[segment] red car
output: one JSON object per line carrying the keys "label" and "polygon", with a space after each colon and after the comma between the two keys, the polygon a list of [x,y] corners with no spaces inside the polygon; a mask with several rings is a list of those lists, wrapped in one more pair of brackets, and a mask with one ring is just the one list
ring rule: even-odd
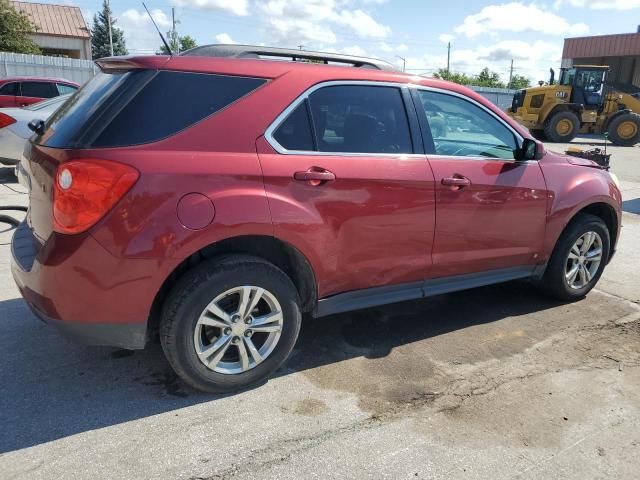
{"label": "red car", "polygon": [[81,85],[62,79],[42,77],[10,77],[0,79],[0,108],[7,108],[22,107],[36,103],[46,99],[75,92]]}
{"label": "red car", "polygon": [[118,57],[98,61],[102,71],[47,121],[31,124],[36,133],[17,172],[31,193],[28,217],[14,234],[12,272],[21,293],[37,316],[88,343],[140,349],[156,334],[173,368],[189,385],[216,392],[238,389],[265,379],[285,361],[294,346],[305,313],[316,317],[523,278],[563,300],[579,299],[593,288],[614,251],[621,223],[621,197],[616,178],[593,162],[546,151],[530,134],[488,101],[461,85],[399,73],[383,62],[359,58],[247,46],[207,46],[176,56]]}

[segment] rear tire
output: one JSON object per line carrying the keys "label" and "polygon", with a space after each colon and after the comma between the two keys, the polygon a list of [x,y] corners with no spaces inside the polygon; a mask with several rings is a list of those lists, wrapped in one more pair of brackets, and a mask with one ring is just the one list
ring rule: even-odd
{"label": "rear tire", "polygon": [[609,138],[615,145],[624,146],[632,146],[640,141],[640,115],[633,113],[624,113],[613,118],[607,127]]}
{"label": "rear tire", "polygon": [[[597,283],[609,259],[610,235],[606,224],[598,217],[588,214],[578,214],[565,229],[558,240],[544,274],[541,280],[537,282],[537,286],[545,293],[562,301],[573,301],[584,297]],[[581,260],[585,266],[584,280],[588,280],[583,286],[580,281],[582,272],[578,272],[572,280],[571,276],[574,266],[579,265]],[[595,235],[590,249],[582,253],[580,239],[587,239],[590,233]],[[599,264],[595,265],[596,253],[599,245],[600,251]]]}
{"label": "rear tire", "polygon": [[294,347],[301,325],[300,301],[295,287],[287,275],[275,266],[257,257],[236,255],[206,261],[186,273],[170,292],[163,310],[160,326],[160,340],[167,359],[177,374],[187,383],[197,389],[214,393],[235,391],[263,381],[282,365]]}
{"label": "rear tire", "polygon": [[547,121],[544,128],[545,135],[550,142],[561,143],[570,143],[576,136],[580,127],[580,121],[577,115],[570,111],[565,110],[554,113]]}

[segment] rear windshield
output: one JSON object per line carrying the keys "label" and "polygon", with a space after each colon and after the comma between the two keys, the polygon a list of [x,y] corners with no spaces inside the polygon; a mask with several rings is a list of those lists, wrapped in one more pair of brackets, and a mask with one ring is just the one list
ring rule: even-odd
{"label": "rear windshield", "polygon": [[33,141],[46,146],[56,148],[91,148],[129,146],[157,141],[183,130],[222,109],[265,83],[264,79],[195,73],[147,70],[135,70],[121,73],[100,73],[74,94],[47,122],[45,133]]}

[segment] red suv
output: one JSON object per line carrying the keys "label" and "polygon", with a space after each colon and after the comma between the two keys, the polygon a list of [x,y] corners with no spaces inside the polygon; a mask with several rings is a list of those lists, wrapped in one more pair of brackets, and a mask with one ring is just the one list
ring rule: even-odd
{"label": "red suv", "polygon": [[0,79],[0,108],[7,108],[22,107],[36,103],[43,100],[75,92],[80,87],[76,83],[61,79],[38,77],[12,77]]}
{"label": "red suv", "polygon": [[316,317],[527,277],[561,300],[577,300],[593,288],[614,251],[620,229],[621,197],[616,178],[593,162],[546,151],[530,134],[488,101],[463,86],[400,73],[381,61],[268,48],[207,46],[176,56],[118,57],[99,61],[102,72],[76,93],[46,124],[38,122],[18,174],[31,193],[28,217],[14,234],[12,271],[20,292],[38,317],[89,343],[141,350],[151,336],[158,335],[170,364],[185,381],[199,389],[218,392],[237,389],[264,380],[286,360],[296,341],[304,312]]}

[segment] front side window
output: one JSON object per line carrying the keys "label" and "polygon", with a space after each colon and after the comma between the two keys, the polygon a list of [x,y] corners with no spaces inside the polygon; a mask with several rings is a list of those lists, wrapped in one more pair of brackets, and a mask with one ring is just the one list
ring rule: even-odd
{"label": "front side window", "polygon": [[317,148],[322,152],[404,154],[413,153],[411,138],[406,111],[400,89],[393,87],[386,87],[355,85],[325,87],[315,91],[309,97]]}
{"label": "front side window", "polygon": [[13,96],[18,95],[18,84],[14,82],[10,82],[12,83],[7,83],[0,87],[0,95],[8,95]]}
{"label": "front side window", "polygon": [[52,98],[58,95],[58,92],[53,83],[46,82],[21,82],[21,96],[27,97],[48,98]]}
{"label": "front side window", "polygon": [[577,74],[575,78],[575,86],[583,88],[588,92],[598,92],[602,89],[604,70],[578,70]]}
{"label": "front side window", "polygon": [[469,157],[482,157],[502,159],[515,159],[514,152],[518,146],[517,141],[512,131],[496,118],[485,110],[471,102],[457,96],[430,91],[421,90],[417,93],[424,109],[434,142],[434,153],[438,155]]}

